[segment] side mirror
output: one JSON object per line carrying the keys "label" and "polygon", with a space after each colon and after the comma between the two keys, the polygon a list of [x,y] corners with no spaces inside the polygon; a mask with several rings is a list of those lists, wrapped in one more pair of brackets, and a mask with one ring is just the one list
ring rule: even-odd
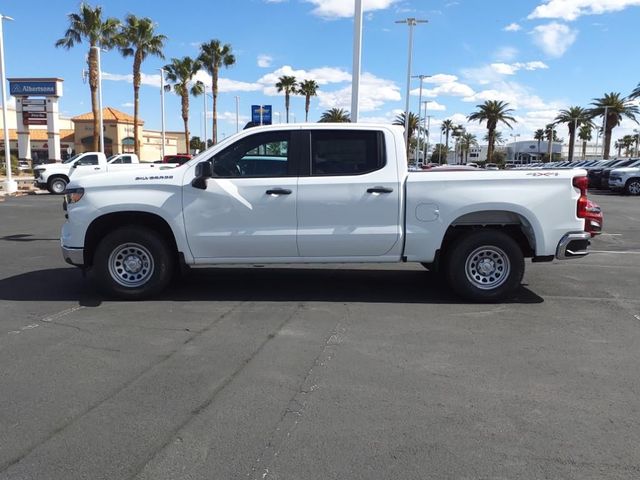
{"label": "side mirror", "polygon": [[191,184],[195,188],[204,190],[207,188],[207,184],[206,179],[213,177],[213,169],[211,161],[205,161],[197,164],[195,170],[195,176]]}

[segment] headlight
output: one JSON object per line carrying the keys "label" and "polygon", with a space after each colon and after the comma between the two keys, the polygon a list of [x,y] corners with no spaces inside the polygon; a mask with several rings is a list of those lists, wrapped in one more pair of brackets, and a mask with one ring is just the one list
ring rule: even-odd
{"label": "headlight", "polygon": [[84,188],[73,188],[65,190],[65,201],[67,205],[75,203],[79,201],[80,201],[84,194]]}

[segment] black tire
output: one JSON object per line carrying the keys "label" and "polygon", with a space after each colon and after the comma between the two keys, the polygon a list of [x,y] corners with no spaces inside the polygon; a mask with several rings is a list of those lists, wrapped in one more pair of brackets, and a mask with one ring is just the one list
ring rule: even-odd
{"label": "black tire", "polygon": [[640,179],[638,178],[633,178],[629,180],[628,180],[625,186],[624,192],[625,194],[635,196],[640,195]]}
{"label": "black tire", "polygon": [[139,300],[149,298],[159,294],[167,287],[172,278],[175,267],[175,253],[156,231],[144,227],[126,226],[117,229],[104,237],[97,246],[94,257],[91,275],[102,292],[110,296],[126,300]]}
{"label": "black tire", "polygon": [[505,233],[497,230],[478,230],[465,235],[457,239],[447,253],[444,271],[450,287],[460,296],[468,300],[479,302],[496,302],[505,299],[519,287],[524,273],[524,257],[521,249],[514,239]]}
{"label": "black tire", "polygon": [[63,177],[54,177],[48,181],[47,190],[52,194],[58,195],[63,194],[66,188],[68,181]]}

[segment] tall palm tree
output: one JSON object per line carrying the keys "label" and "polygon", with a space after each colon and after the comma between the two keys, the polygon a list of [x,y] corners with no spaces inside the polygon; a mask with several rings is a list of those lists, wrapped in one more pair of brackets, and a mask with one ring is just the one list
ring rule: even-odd
{"label": "tall palm tree", "polygon": [[537,141],[537,152],[539,158],[540,156],[540,151],[541,141],[544,140],[545,133],[544,129],[537,129],[534,134],[533,138]]}
{"label": "tall palm tree", "polygon": [[463,134],[460,138],[460,144],[462,152],[464,152],[464,163],[468,163],[468,158],[469,150],[474,147],[478,147],[477,137],[473,134],[468,132]]}
{"label": "tall palm tree", "polygon": [[453,121],[449,119],[442,121],[441,127],[441,131],[445,134],[446,140],[445,144],[446,148],[447,153],[449,149],[449,137],[450,133],[454,128],[455,126]]}
{"label": "tall palm tree", "polygon": [[591,141],[592,137],[592,128],[593,128],[591,123],[586,123],[581,126],[578,135],[579,139],[582,140],[582,159],[584,160],[586,156],[587,141]]}
{"label": "tall palm tree", "polygon": [[[408,133],[408,138],[412,139],[417,132],[421,132],[422,128],[419,123],[419,119],[417,115],[412,112],[409,112]],[[396,116],[393,122],[392,121],[393,125],[405,126],[405,113],[403,112]]]}
{"label": "tall palm tree", "polygon": [[507,127],[512,128],[511,123],[518,122],[510,114],[514,111],[508,107],[508,103],[501,101],[489,100],[481,104],[475,106],[479,109],[468,116],[468,120],[473,121],[477,121],[480,123],[486,122],[488,134],[488,146],[487,161],[492,162],[495,141],[494,134],[499,123],[504,123]]}
{"label": "tall palm tree", "polygon": [[172,58],[170,64],[164,66],[166,80],[173,84],[174,92],[181,97],[181,111],[184,124],[185,144],[188,150],[190,142],[188,122],[189,120],[189,94],[196,96],[204,93],[204,88],[202,82],[192,82],[193,78],[202,66],[200,62],[190,57],[186,56],[181,58]]}
{"label": "tall palm tree", "polygon": [[319,85],[313,80],[304,80],[299,84],[299,88],[297,93],[305,96],[305,122],[308,122],[308,116],[310,105],[310,98],[317,95],[317,90],[319,89]]}
{"label": "tall palm tree", "polygon": [[[502,132],[496,130],[494,133],[493,137],[494,139],[494,143],[498,145],[501,145],[505,143],[505,140]],[[483,136],[483,140],[487,142],[489,142],[489,135],[488,133]]]}
{"label": "tall palm tree", "polygon": [[200,45],[200,54],[198,59],[211,76],[212,80],[213,109],[212,118],[212,134],[213,144],[217,143],[217,108],[219,72],[221,67],[227,68],[235,64],[236,60],[232,52],[232,47],[228,44],[222,45],[219,40],[215,39]]}
{"label": "tall palm tree", "polygon": [[638,98],[640,97],[640,83],[638,83],[638,85],[636,87],[629,96],[629,99],[633,99]]}
{"label": "tall palm tree", "polygon": [[626,157],[630,157],[632,155],[633,151],[633,146],[635,142],[635,136],[631,135],[625,135],[621,140],[623,148],[625,149],[625,155]]}
{"label": "tall palm tree", "polygon": [[93,118],[93,151],[99,151],[99,104],[97,92],[98,86],[98,68],[97,57],[98,53],[94,47],[105,49],[110,49],[114,47],[120,21],[114,18],[103,18],[101,6],[92,7],[84,2],[80,4],[79,13],[71,13],[67,16],[69,24],[64,37],[56,41],[55,46],[69,49],[86,40],[90,47],[88,56],[89,80]]}
{"label": "tall palm tree", "polygon": [[297,79],[293,76],[285,76],[280,77],[275,85],[278,92],[284,92],[285,94],[286,123],[289,123],[289,117],[290,95],[296,93],[297,83]]}
{"label": "tall palm tree", "polygon": [[591,103],[594,107],[588,110],[591,118],[603,115],[607,112],[605,121],[604,142],[604,159],[608,159],[609,156],[613,129],[619,125],[623,117],[625,117],[637,122],[636,115],[640,114],[640,109],[627,98],[621,98],[620,93],[613,92],[607,93],[602,97],[593,99]]}
{"label": "tall palm tree", "polygon": [[138,123],[139,121],[139,93],[141,82],[141,65],[148,56],[152,55],[164,59],[163,51],[166,36],[160,34],[156,35],[154,31],[155,25],[151,19],[146,17],[140,19],[134,15],[128,14],[118,36],[118,43],[121,54],[125,57],[133,56],[134,119],[134,131],[135,153],[140,157],[140,144]]}
{"label": "tall palm tree", "polygon": [[574,156],[575,139],[577,133],[576,128],[586,123],[590,123],[591,121],[587,110],[579,106],[573,106],[566,109],[560,110],[554,121],[556,123],[563,123],[567,124],[569,132],[569,145],[568,160],[573,162]]}
{"label": "tall palm tree", "polygon": [[349,112],[341,108],[336,108],[334,107],[322,113],[319,123],[350,123],[350,116]]}

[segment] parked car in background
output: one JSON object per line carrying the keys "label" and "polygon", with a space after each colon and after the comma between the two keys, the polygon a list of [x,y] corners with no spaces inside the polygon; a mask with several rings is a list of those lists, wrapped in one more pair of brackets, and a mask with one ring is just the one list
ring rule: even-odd
{"label": "parked car in background", "polygon": [[31,169],[31,167],[28,160],[19,160],[18,163],[18,170],[21,171],[27,171]]}
{"label": "parked car in background", "polygon": [[640,195],[640,158],[637,162],[627,167],[613,169],[610,174],[608,182],[609,188],[613,191],[618,191],[626,194],[635,196]]}
{"label": "parked car in background", "polygon": [[600,188],[601,184],[602,173],[605,168],[620,166],[618,165],[625,160],[617,159],[610,160],[606,160],[591,168],[587,168],[589,183],[589,188]]}
{"label": "parked car in background", "polygon": [[498,170],[499,168],[497,164],[493,163],[488,163],[485,165],[485,169],[488,170]]}
{"label": "parked car in background", "polygon": [[612,170],[619,168],[630,167],[635,166],[639,159],[628,159],[618,164],[614,167],[609,167],[602,170],[600,188],[605,189],[609,189],[609,177]]}
{"label": "parked car in background", "polygon": [[192,155],[188,154],[172,154],[170,155],[165,155],[162,160],[162,163],[177,163],[175,164],[181,165],[189,161],[192,157]]}

